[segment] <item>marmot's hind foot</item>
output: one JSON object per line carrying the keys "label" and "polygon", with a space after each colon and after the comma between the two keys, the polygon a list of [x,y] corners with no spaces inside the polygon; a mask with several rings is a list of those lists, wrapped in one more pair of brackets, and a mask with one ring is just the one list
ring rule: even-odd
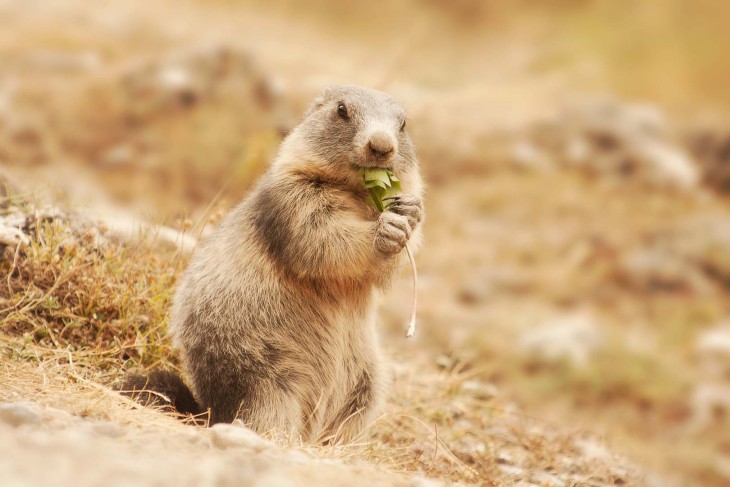
{"label": "marmot's hind foot", "polygon": [[119,389],[120,393],[146,406],[155,406],[175,411],[181,414],[187,414],[198,415],[204,412],[193,396],[191,391],[177,372],[171,370],[153,369],[148,375],[140,374],[130,374],[126,376],[123,384]]}

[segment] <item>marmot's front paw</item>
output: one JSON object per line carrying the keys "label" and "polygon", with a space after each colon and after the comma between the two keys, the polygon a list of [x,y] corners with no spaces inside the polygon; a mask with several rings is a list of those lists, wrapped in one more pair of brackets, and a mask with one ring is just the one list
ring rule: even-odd
{"label": "marmot's front paw", "polygon": [[407,217],[388,211],[383,211],[379,218],[375,238],[375,248],[386,255],[394,255],[401,251],[410,237],[412,230]]}
{"label": "marmot's front paw", "polygon": [[423,208],[420,198],[410,195],[402,195],[397,197],[389,198],[387,209],[380,216],[376,233],[375,244],[376,248],[381,252],[387,255],[393,255],[399,253],[407,243],[411,235],[423,216]]}
{"label": "marmot's front paw", "polygon": [[383,199],[388,211],[404,216],[408,219],[409,225],[412,231],[413,231],[423,218],[424,213],[422,200],[420,197],[409,194],[401,194],[401,195]]}

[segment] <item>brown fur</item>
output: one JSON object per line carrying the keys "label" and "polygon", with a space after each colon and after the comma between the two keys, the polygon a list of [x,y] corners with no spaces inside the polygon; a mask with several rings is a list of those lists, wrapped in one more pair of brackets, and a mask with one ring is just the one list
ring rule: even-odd
{"label": "brown fur", "polygon": [[[204,409],[210,409],[211,422],[229,422],[237,418],[258,432],[272,431],[310,441],[353,439],[375,416],[384,395],[383,363],[375,330],[375,294],[387,284],[401,259],[402,249],[408,240],[413,251],[420,238],[422,184],[413,147],[403,127],[404,112],[388,95],[360,87],[342,86],[329,89],[311,106],[302,123],[284,140],[280,153],[251,195],[228,215],[214,234],[196,252],[175,296],[170,330],[195,398]],[[404,193],[391,210],[381,214],[367,205],[356,166],[390,167],[401,180]]]}

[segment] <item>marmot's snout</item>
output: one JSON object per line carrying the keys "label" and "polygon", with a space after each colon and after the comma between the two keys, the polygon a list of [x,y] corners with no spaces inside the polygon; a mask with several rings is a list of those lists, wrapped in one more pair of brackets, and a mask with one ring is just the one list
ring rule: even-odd
{"label": "marmot's snout", "polygon": [[397,152],[397,142],[395,138],[383,131],[376,131],[370,135],[366,148],[366,157],[367,157],[380,165],[390,162]]}

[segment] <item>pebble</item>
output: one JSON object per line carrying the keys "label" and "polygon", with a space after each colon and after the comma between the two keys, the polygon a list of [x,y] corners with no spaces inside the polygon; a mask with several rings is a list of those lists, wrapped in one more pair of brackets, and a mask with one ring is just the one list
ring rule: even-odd
{"label": "pebble", "polygon": [[601,345],[603,338],[600,324],[587,313],[576,313],[557,316],[535,327],[524,331],[519,342],[520,348],[524,354],[550,362],[558,362],[566,359],[574,365],[584,365]]}
{"label": "pebble", "polygon": [[417,476],[410,480],[413,487],[441,487],[445,485],[443,482],[435,479],[431,479],[421,476]]}
{"label": "pebble", "polygon": [[93,433],[113,438],[118,438],[124,436],[127,432],[118,425],[114,423],[106,421],[107,422],[103,422],[93,423],[91,429]]}
{"label": "pebble", "polygon": [[463,382],[462,387],[462,391],[480,400],[487,400],[495,397],[500,393],[494,384],[473,380],[468,380]]}
{"label": "pebble", "polygon": [[0,421],[12,426],[16,427],[27,424],[36,424],[40,422],[40,414],[31,406],[20,403],[9,403],[0,405]]}
{"label": "pebble", "polygon": [[248,428],[233,424],[224,424],[220,423],[211,427],[209,431],[213,445],[221,449],[236,448],[249,448],[258,451],[269,449],[273,446],[270,442],[264,439]]}

